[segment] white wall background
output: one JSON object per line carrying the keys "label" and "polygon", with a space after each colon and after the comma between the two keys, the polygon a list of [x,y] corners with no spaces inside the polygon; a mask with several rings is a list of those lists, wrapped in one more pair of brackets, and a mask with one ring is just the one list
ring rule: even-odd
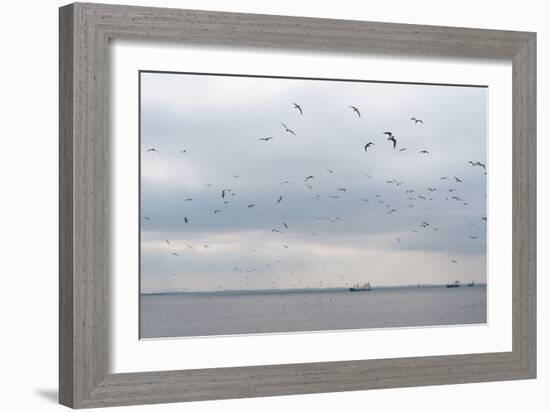
{"label": "white wall background", "polygon": [[[61,409],[57,402],[57,188],[57,133],[58,7],[65,3],[55,0],[2,3],[0,86],[0,192],[2,196],[0,203],[0,320],[1,324],[0,357],[1,398],[2,411],[43,411]],[[345,409],[349,411],[379,410],[390,411],[412,410],[453,412],[466,410],[531,411],[547,411],[550,386],[550,362],[547,351],[550,335],[548,319],[550,307],[544,297],[549,295],[550,283],[545,276],[550,269],[545,253],[549,232],[549,221],[544,211],[549,209],[550,192],[544,181],[550,174],[549,163],[544,164],[542,155],[550,149],[548,141],[540,137],[539,142],[539,263],[538,267],[539,349],[539,376],[537,380],[325,394],[136,407],[116,410],[179,411],[250,411],[305,410],[328,411]],[[443,2],[434,0],[366,2],[348,0],[330,1],[265,0],[261,2],[241,0],[191,0],[137,1],[125,0],[127,4],[379,21],[533,31],[538,31],[538,135],[542,137],[549,133],[550,119],[541,115],[549,110],[543,97],[543,91],[550,92],[548,80],[550,28],[545,3],[540,1],[470,0]]]}

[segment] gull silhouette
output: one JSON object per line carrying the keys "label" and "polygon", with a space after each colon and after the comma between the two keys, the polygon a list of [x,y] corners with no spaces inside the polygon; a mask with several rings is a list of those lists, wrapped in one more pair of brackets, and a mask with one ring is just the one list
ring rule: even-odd
{"label": "gull silhouette", "polygon": [[357,114],[359,118],[361,118],[361,114],[358,108],[354,106],[349,106],[349,108],[350,108]]}
{"label": "gull silhouette", "polygon": [[284,127],[286,132],[293,134],[291,135],[296,135],[294,131],[292,129],[288,128],[286,124],[285,123],[281,123],[283,127]]}
{"label": "gull silhouette", "polygon": [[[370,147],[375,145],[375,143],[371,142],[367,142],[369,143],[365,144],[364,149],[365,152],[367,152],[367,149]],[[368,175],[366,176],[370,178]]]}

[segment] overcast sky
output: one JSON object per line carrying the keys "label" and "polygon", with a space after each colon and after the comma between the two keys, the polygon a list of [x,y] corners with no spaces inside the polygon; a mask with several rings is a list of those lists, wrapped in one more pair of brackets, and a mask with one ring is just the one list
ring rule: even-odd
{"label": "overcast sky", "polygon": [[[487,92],[485,88],[179,74],[141,73],[141,287],[143,292],[159,291],[323,287],[341,287],[370,281],[373,286],[426,283],[444,283],[456,280],[485,282],[486,276],[486,177],[484,168],[467,163],[486,160]],[[391,131],[398,141],[396,150],[384,132]],[[423,125],[409,120],[413,116],[423,120]],[[348,106],[359,107],[361,118]],[[284,131],[283,121],[296,135]],[[296,101],[303,110],[303,115],[293,106]],[[366,142],[376,143],[364,152]]]}

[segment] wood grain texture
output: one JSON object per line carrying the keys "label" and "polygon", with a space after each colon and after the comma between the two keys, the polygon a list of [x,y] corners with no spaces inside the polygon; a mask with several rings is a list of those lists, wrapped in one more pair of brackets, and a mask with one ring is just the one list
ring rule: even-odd
{"label": "wood grain texture", "polygon": [[59,83],[59,131],[60,135],[59,146],[59,264],[59,393],[59,400],[65,404],[73,404],[73,394],[74,368],[72,364],[74,354],[72,342],[74,337],[73,319],[73,261],[72,257],[73,243],[73,130],[73,67],[71,63],[73,59],[73,35],[74,21],[66,8],[64,13],[60,13],[59,60],[60,64]]}
{"label": "wood grain texture", "polygon": [[[296,394],[485,381],[534,378],[536,373],[536,37],[534,33],[261,15],[76,3],[60,9],[60,381],[60,403],[75,408]],[[220,45],[356,53],[374,53],[467,58],[493,58],[511,61],[513,66],[513,351],[500,353],[261,366],[121,374],[109,374],[108,314],[109,294],[109,163],[109,39],[134,39],[183,42],[187,44]]]}

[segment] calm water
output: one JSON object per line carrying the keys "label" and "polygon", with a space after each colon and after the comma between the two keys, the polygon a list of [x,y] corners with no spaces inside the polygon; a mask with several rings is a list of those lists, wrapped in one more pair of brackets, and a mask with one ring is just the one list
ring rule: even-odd
{"label": "calm water", "polygon": [[486,323],[486,286],[451,288],[441,287],[376,289],[368,292],[349,292],[344,290],[315,292],[224,293],[141,295],[141,338],[239,334],[333,330],[364,328],[399,327]]}

